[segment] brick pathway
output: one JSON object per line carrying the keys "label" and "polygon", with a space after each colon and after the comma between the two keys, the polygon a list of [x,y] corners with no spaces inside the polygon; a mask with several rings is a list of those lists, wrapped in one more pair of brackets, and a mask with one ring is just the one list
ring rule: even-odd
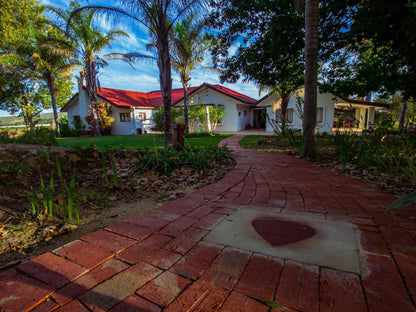
{"label": "brick pathway", "polygon": [[[44,254],[19,265],[15,271],[0,274],[0,311],[229,311],[415,311],[416,293],[416,221],[403,217],[384,214],[384,208],[396,198],[359,181],[339,175],[296,158],[278,154],[243,150],[238,145],[239,135],[223,141],[234,149],[237,166],[222,180],[143,215],[136,216],[89,235],[49,253]],[[325,220],[349,222],[355,225],[359,250],[361,275],[284,259],[276,258],[203,241],[204,237],[227,216],[242,208],[266,207],[274,212],[312,213]],[[267,300],[273,300],[282,306],[271,308],[263,303]],[[409,209],[400,211],[407,216],[411,213]]]}

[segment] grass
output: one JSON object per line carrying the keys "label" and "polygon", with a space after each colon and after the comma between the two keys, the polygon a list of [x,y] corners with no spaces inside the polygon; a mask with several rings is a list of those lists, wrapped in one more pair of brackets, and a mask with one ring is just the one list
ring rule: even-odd
{"label": "grass", "polygon": [[[111,149],[115,150],[120,148],[128,150],[159,150],[163,149],[164,143],[164,139],[163,135],[155,134],[147,134],[145,135],[125,135],[115,136],[93,137],[80,137],[58,138],[58,146],[69,147],[78,147],[76,146],[87,147],[92,145],[99,149]],[[198,148],[202,148],[217,146],[220,141],[230,136],[227,135],[211,135],[207,134],[205,135],[185,137],[185,147]]]}
{"label": "grass", "polygon": [[276,145],[276,140],[275,136],[252,135],[248,135],[239,141],[239,143],[243,148],[247,149],[251,149],[264,151],[275,152],[285,152],[286,150]]}

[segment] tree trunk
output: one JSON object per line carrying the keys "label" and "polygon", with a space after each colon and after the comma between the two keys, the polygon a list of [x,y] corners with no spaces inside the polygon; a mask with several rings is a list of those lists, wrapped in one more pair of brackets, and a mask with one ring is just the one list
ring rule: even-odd
{"label": "tree trunk", "polygon": [[[22,109],[22,114],[27,128],[28,127],[30,131],[30,132],[34,133],[35,131],[35,123],[33,120],[33,115],[29,109]],[[30,107],[30,103],[28,103],[27,107]]]}
{"label": "tree trunk", "polygon": [[400,118],[398,127],[398,131],[402,131],[403,129],[406,117],[408,105],[408,101],[406,98],[404,101],[403,99],[401,110]]}
{"label": "tree trunk", "polygon": [[317,100],[317,80],[318,58],[318,52],[319,48],[318,37],[319,13],[319,0],[306,0],[305,9],[305,85],[304,108],[303,131],[304,140],[303,151],[303,156],[309,157],[316,155],[315,135]]}
{"label": "tree trunk", "polygon": [[185,76],[181,77],[183,87],[184,95],[184,115],[185,129],[185,133],[188,134],[189,134],[189,123],[188,104],[188,81],[187,77],[183,77]]}
{"label": "tree trunk", "polygon": [[87,92],[89,96],[91,104],[92,113],[93,113],[94,126],[93,128],[94,136],[98,137],[102,136],[101,135],[99,124],[97,105],[97,94],[96,75],[96,71],[94,62],[87,62],[86,65],[86,76]]}
{"label": "tree trunk", "polygon": [[281,104],[282,130],[282,135],[284,138],[285,134],[287,117],[287,109],[289,101],[289,95],[287,94],[282,94],[281,97]]}
{"label": "tree trunk", "polygon": [[164,115],[164,123],[165,141],[164,148],[167,149],[167,147],[172,145],[173,141],[172,128],[171,99],[172,86],[171,73],[171,64],[170,60],[169,49],[168,36],[161,35],[160,38],[161,38],[158,44],[158,63],[160,80],[160,84],[163,101]]}
{"label": "tree trunk", "polygon": [[54,118],[56,129],[56,135],[57,137],[61,137],[61,135],[59,125],[59,119],[56,102],[55,82],[55,78],[52,76],[50,76],[48,80],[48,86],[51,98],[52,107],[53,111]]}

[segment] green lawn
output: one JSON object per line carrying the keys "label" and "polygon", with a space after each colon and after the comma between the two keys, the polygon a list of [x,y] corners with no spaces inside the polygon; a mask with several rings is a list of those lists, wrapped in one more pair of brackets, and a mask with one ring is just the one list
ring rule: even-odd
{"label": "green lawn", "polygon": [[[147,134],[145,135],[131,135],[115,136],[93,137],[79,137],[57,138],[58,144],[59,146],[70,147],[80,146],[85,147],[89,146],[90,144],[94,144],[97,149],[116,149],[121,148],[129,150],[154,150],[163,149],[164,143],[164,139],[163,135]],[[204,134],[200,135],[191,135],[185,138],[185,147],[197,148],[198,147],[210,147],[217,146],[220,141],[230,136],[228,135],[207,135]]]}

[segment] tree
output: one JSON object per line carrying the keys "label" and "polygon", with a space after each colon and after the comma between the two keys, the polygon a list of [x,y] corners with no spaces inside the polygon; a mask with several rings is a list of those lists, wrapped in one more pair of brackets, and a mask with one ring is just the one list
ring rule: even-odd
{"label": "tree", "polygon": [[[303,52],[303,13],[298,11],[293,0],[279,1],[262,1],[258,0],[249,2],[237,1],[213,1],[213,10],[210,17],[211,25],[222,32],[215,36],[212,52],[215,64],[220,68],[221,76],[221,81],[235,82],[242,77],[244,81],[253,81],[263,90],[278,94],[281,98],[282,129],[285,128],[286,113],[290,95],[303,84],[304,69]],[[232,55],[228,54],[228,50],[238,45],[237,52]]]}
{"label": "tree", "polygon": [[207,48],[208,41],[206,35],[202,32],[205,26],[202,21],[195,21],[196,16],[196,12],[193,12],[180,23],[176,23],[173,29],[171,50],[172,64],[173,69],[180,75],[184,93],[184,110],[185,132],[189,133],[188,101],[188,84],[190,80],[190,76],[195,67],[196,63],[201,63],[203,60],[203,54]]}
{"label": "tree", "polygon": [[[337,49],[327,61],[331,64],[323,73],[328,88],[337,89],[339,94],[350,95],[356,94],[363,96],[370,91],[387,94],[394,94],[398,93],[403,95],[402,110],[402,116],[406,116],[406,109],[409,98],[416,96],[416,90],[414,86],[416,82],[416,53],[414,48],[416,41],[414,34],[416,30],[416,26],[414,22],[416,18],[416,7],[413,1],[407,0],[389,1],[385,0],[381,1],[369,0],[362,1],[352,0],[337,1],[333,0],[327,0],[328,8],[332,8],[335,13],[337,9],[341,14],[334,13],[333,16],[339,20],[345,20],[348,24],[340,34],[340,44],[336,45]],[[403,117],[399,123],[399,128],[403,127],[405,121]]]}
{"label": "tree", "polygon": [[303,155],[307,157],[316,155],[315,136],[316,117],[317,101],[317,80],[318,64],[319,44],[318,40],[319,32],[319,0],[306,0],[305,7],[305,92],[304,101],[303,136],[304,140],[303,149]]}
{"label": "tree", "polygon": [[[56,122],[57,120],[56,97],[60,89],[56,87],[55,80],[60,79],[59,86],[70,86],[69,76],[64,82],[59,75],[65,61],[44,47],[42,39],[47,35],[56,34],[51,28],[47,28],[45,19],[43,15],[44,7],[37,5],[37,1],[26,1],[22,3],[18,1],[2,1],[0,32],[1,44],[0,42],[1,90],[2,108],[13,113],[18,112],[24,116],[26,123],[30,129],[34,130],[36,116],[40,113],[43,108],[47,108],[53,105]],[[64,88],[63,100],[68,99],[68,88]],[[49,89],[51,96],[51,100],[45,99],[45,92]],[[59,135],[58,123],[57,130]]]}
{"label": "tree", "polygon": [[160,86],[163,100],[165,136],[165,149],[173,143],[172,126],[171,103],[172,82],[171,73],[171,64],[169,38],[172,26],[186,14],[190,12],[203,2],[203,0],[137,0],[133,1],[129,0],[122,0],[120,8],[114,8],[99,6],[87,6],[74,12],[74,17],[80,12],[87,10],[98,10],[106,14],[111,14],[118,18],[123,16],[127,17],[148,29],[156,45],[159,72]]}
{"label": "tree", "polygon": [[[56,88],[56,80],[62,78],[67,79],[71,79],[71,70],[74,69],[75,64],[63,55],[55,51],[47,46],[46,43],[50,41],[58,41],[55,39],[64,36],[55,29],[50,28],[38,33],[37,34],[37,43],[34,47],[34,51],[31,58],[35,65],[35,69],[39,74],[41,78],[46,82],[50,95],[56,129],[56,133],[59,138],[61,136],[59,127],[58,112],[56,100],[57,94],[60,90]],[[60,47],[54,47],[55,49]]]}
{"label": "tree", "polygon": [[79,5],[72,1],[71,6],[77,14],[73,14],[73,11],[68,11],[53,7],[47,7],[60,19],[67,23],[67,32],[68,40],[61,42],[55,42],[59,45],[66,43],[66,53],[74,58],[78,64],[82,67],[81,77],[84,77],[86,81],[86,90],[91,102],[91,106],[94,123],[94,136],[101,136],[99,122],[97,99],[97,87],[99,87],[98,76],[99,69],[108,64],[106,60],[113,59],[122,59],[130,63],[130,58],[127,54],[117,53],[106,54],[101,56],[97,55],[105,48],[111,45],[112,42],[121,36],[128,36],[125,32],[117,29],[112,29],[105,34],[97,28],[93,26],[93,19],[97,11],[94,9],[87,11],[79,10]]}
{"label": "tree", "polygon": [[34,76],[30,76],[30,72],[19,72],[7,75],[3,78],[7,79],[7,84],[4,84],[0,94],[0,108],[13,114],[17,113],[24,118],[25,123],[28,129],[33,132],[39,116],[46,105],[47,94],[48,94],[47,88],[43,81]]}

